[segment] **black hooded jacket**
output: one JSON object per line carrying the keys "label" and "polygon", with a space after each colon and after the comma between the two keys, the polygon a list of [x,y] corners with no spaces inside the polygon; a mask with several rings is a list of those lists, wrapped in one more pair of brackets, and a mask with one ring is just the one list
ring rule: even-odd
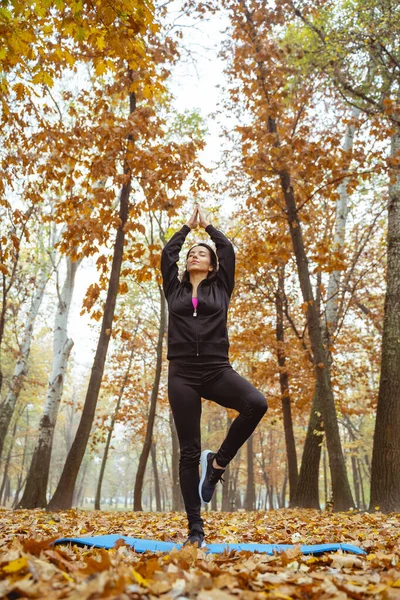
{"label": "black hooded jacket", "polygon": [[168,352],[167,359],[172,360],[195,359],[195,357],[228,359],[229,343],[228,334],[226,325],[229,301],[234,287],[235,257],[233,246],[226,236],[211,225],[206,226],[206,230],[215,244],[219,264],[219,268],[215,276],[201,281],[197,290],[198,301],[197,316],[195,316],[192,301],[192,284],[188,281],[181,282],[178,276],[178,266],[179,254],[185,239],[191,230],[186,224],[170,240],[163,249],[161,261],[161,266],[164,292],[168,303],[169,313],[168,336]]}

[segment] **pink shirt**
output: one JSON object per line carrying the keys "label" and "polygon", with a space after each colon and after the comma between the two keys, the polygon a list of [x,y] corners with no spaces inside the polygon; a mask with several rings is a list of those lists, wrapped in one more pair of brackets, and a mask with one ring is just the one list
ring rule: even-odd
{"label": "pink shirt", "polygon": [[198,298],[192,298],[192,303],[195,310],[197,309],[198,303]]}

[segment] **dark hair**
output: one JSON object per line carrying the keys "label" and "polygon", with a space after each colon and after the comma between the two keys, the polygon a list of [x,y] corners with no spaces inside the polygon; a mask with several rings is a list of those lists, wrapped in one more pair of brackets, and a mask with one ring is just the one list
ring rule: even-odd
{"label": "dark hair", "polygon": [[[218,261],[217,256],[215,252],[211,246],[204,242],[200,242],[193,245],[188,251],[186,257],[186,261],[188,260],[189,254],[193,248],[200,246],[204,247],[209,251],[210,255],[211,266],[213,267],[213,271],[209,272],[206,279],[211,279],[215,278],[218,270]],[[182,277],[182,282],[190,281],[190,277],[186,267]]]}

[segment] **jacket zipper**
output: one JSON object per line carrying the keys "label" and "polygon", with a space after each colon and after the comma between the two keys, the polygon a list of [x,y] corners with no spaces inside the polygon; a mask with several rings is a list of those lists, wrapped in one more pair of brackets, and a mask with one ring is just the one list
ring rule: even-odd
{"label": "jacket zipper", "polygon": [[[195,326],[196,344],[196,355],[199,356],[199,346],[198,335],[198,331],[197,322],[195,322]],[[197,307],[194,307],[193,317],[197,317]],[[199,303],[199,299],[197,295],[197,297]]]}
{"label": "jacket zipper", "polygon": [[[199,348],[198,337],[198,333],[197,320],[195,323],[195,328],[196,346],[196,351],[198,357],[199,355]],[[197,316],[197,308],[194,307],[193,317],[196,318]]]}
{"label": "jacket zipper", "polygon": [[199,346],[198,337],[198,333],[197,320],[195,323],[196,341],[196,355],[199,356]]}

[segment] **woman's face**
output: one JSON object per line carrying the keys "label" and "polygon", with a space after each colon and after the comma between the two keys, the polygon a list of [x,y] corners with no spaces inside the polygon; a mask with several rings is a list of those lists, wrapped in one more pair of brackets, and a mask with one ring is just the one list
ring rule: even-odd
{"label": "woman's face", "polygon": [[200,245],[192,248],[189,252],[186,263],[186,270],[190,273],[198,272],[199,273],[203,273],[206,275],[213,270],[210,253],[208,249]]}

